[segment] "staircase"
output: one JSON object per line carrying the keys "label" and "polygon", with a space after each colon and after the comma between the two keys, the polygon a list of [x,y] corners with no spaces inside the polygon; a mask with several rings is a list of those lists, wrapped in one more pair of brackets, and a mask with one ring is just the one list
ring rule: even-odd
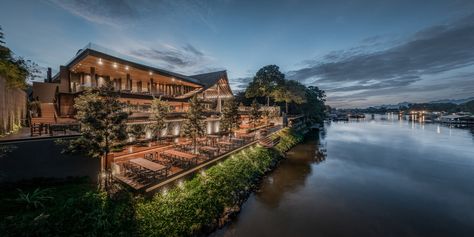
{"label": "staircase", "polygon": [[47,134],[49,130],[49,126],[56,123],[56,116],[55,107],[53,103],[41,103],[40,106],[41,116],[39,117],[31,117],[30,131],[31,135],[31,136],[35,136],[45,134]]}
{"label": "staircase", "polygon": [[270,137],[265,137],[260,139],[259,139],[258,143],[262,146],[267,148],[271,148],[275,146],[279,143],[280,139],[280,137],[275,138],[273,139]]}
{"label": "staircase", "polygon": [[53,124],[57,122],[56,116],[55,107],[53,103],[42,103],[40,104],[41,112],[41,117],[39,117],[31,118],[31,125],[40,124]]}

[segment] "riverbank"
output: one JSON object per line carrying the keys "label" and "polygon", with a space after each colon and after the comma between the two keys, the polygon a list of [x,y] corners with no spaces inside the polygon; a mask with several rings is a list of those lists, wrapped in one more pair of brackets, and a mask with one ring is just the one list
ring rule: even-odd
{"label": "riverbank", "polygon": [[138,228],[138,233],[143,236],[188,236],[211,232],[217,228],[222,226],[240,211],[240,207],[259,183],[264,175],[275,167],[282,158],[281,154],[302,140],[303,134],[287,128],[274,135],[280,137],[280,144],[273,150],[264,148],[260,146],[254,146],[243,150],[233,155],[228,159],[198,175],[194,178],[181,184],[170,190],[165,190],[155,195],[152,200],[139,202],[136,208]]}
{"label": "riverbank", "polygon": [[2,236],[52,235],[129,236],[133,235],[148,236],[188,236],[209,233],[228,222],[233,216],[239,212],[241,205],[260,182],[263,176],[274,168],[282,158],[282,154],[299,142],[303,140],[303,131],[286,128],[273,135],[280,137],[280,143],[271,150],[257,145],[242,150],[203,172],[169,190],[163,190],[150,199],[142,198],[133,198],[130,194],[124,193],[116,197],[111,198],[89,186],[80,183],[72,184],[58,185],[55,189],[40,193],[26,200],[12,194],[5,198],[9,200],[5,205],[17,204],[18,211],[9,211],[1,214],[0,232]]}
{"label": "riverbank", "polygon": [[471,182],[474,178],[474,161],[472,157],[474,150],[474,134],[472,130],[455,128],[436,124],[424,124],[395,118],[384,120],[379,115],[372,120],[327,123],[321,133],[309,133],[305,140],[291,149],[286,156],[272,172],[265,176],[257,192],[251,194],[237,217],[228,225],[211,235],[211,237],[246,237],[269,236],[275,237],[298,236],[375,236],[470,236],[474,227],[474,202],[474,187]]}

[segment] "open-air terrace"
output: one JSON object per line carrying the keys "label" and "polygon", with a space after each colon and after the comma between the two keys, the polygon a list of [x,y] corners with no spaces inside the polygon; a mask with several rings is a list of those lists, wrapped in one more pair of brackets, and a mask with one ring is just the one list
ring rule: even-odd
{"label": "open-air terrace", "polygon": [[255,142],[262,141],[271,134],[281,129],[281,125],[264,125],[249,133],[243,132],[236,132],[231,135],[222,135],[210,134],[196,139],[196,144],[194,145],[191,139],[179,137],[172,138],[172,137],[165,138],[158,141],[140,141],[137,144],[125,146],[123,150],[110,154],[109,160],[112,164],[112,171],[115,178],[120,181],[139,191],[150,191],[164,184],[198,170],[230,153]]}

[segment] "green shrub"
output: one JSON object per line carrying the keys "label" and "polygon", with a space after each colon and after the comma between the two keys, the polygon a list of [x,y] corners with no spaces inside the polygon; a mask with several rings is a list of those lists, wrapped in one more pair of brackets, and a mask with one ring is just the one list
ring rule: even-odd
{"label": "green shrub", "polygon": [[[110,199],[105,193],[96,191],[91,187],[86,188],[82,185],[68,184],[67,187],[57,187],[46,195],[44,193],[35,191],[30,194],[30,202],[21,201],[21,205],[17,205],[18,210],[13,214],[11,213],[0,217],[0,236],[113,236],[131,236],[134,232],[134,204],[131,195],[115,200]],[[48,197],[48,202],[44,202],[32,209],[33,201],[43,201],[44,197]],[[18,200],[13,200],[9,203],[4,203],[1,205],[14,205],[13,201],[18,202]],[[40,198],[31,198],[35,192]],[[23,192],[22,196],[28,195]],[[54,200],[49,200],[50,196]]]}
{"label": "green shrub", "polygon": [[28,202],[35,206],[32,201],[40,201],[34,209],[18,202],[10,203],[3,202],[0,206],[9,207],[17,204],[18,210],[8,209],[9,214],[0,213],[0,236],[154,236],[187,236],[198,235],[211,230],[218,225],[221,217],[243,202],[258,183],[263,175],[274,167],[282,156],[278,154],[286,151],[303,139],[303,135],[298,133],[291,129],[285,128],[272,136],[280,138],[280,143],[272,149],[267,149],[257,145],[243,150],[203,172],[169,190],[163,190],[150,199],[135,199],[129,194],[125,194],[120,198],[111,199],[103,192],[97,191],[89,185],[66,185],[62,187],[55,187],[53,192],[45,193],[40,190],[36,192],[36,197]]}
{"label": "green shrub", "polygon": [[[198,234],[216,225],[223,213],[227,210],[242,203],[264,174],[274,166],[281,157],[272,150],[258,146],[245,149],[226,160],[210,168],[206,171],[168,191],[163,191],[155,195],[151,201],[143,201],[136,206],[136,215],[139,234],[143,236],[189,236]],[[274,148],[280,152],[286,151],[303,139],[302,134],[295,134],[291,129],[284,129],[274,135],[280,137],[280,143]]]}

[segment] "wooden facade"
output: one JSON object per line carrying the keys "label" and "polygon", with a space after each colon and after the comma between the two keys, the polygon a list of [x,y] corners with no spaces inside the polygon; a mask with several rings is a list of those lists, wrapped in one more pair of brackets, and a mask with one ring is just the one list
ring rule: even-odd
{"label": "wooden facade", "polygon": [[[221,71],[188,76],[150,66],[96,45],[89,44],[81,50],[65,65],[60,67],[59,73],[50,80],[44,83],[49,86],[37,85],[33,90],[33,96],[38,95],[45,99],[45,94],[50,94],[55,90],[52,102],[56,104],[57,114],[62,117],[73,117],[75,113],[73,107],[74,99],[87,89],[99,88],[108,81],[112,82],[115,90],[120,96],[120,100],[127,105],[126,109],[132,112],[132,118],[145,118],[154,98],[160,98],[169,104],[174,114],[187,112],[189,105],[188,101],[195,94],[204,101],[209,111],[220,112],[222,100],[234,97],[229,85],[226,71]],[[56,85],[56,90],[52,89],[51,85]]]}

